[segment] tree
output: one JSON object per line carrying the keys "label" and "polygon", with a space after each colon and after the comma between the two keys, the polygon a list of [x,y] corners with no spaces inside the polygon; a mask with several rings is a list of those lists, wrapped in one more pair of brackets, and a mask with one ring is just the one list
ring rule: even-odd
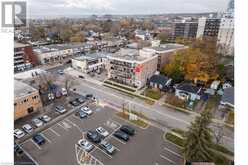
{"label": "tree", "polygon": [[215,140],[217,144],[221,144],[220,143],[224,135],[224,124],[220,123],[216,125],[213,129],[213,133]]}
{"label": "tree", "polygon": [[169,42],[169,34],[165,32],[162,32],[158,34],[158,38],[161,42],[163,44]]}
{"label": "tree", "polygon": [[169,60],[169,63],[164,66],[163,67],[161,71],[161,73],[166,75],[172,78],[175,83],[182,81],[184,78],[184,66],[183,68],[184,62],[184,56],[183,56],[179,54],[174,54],[174,56],[173,54]]}
{"label": "tree", "polygon": [[186,137],[183,150],[185,159],[189,162],[206,162],[213,161],[212,159],[213,153],[211,149],[212,141],[211,129],[208,127],[211,121],[212,116],[210,111],[203,111],[200,116],[196,117],[195,121],[191,123],[191,125],[188,131],[186,132],[185,137]]}

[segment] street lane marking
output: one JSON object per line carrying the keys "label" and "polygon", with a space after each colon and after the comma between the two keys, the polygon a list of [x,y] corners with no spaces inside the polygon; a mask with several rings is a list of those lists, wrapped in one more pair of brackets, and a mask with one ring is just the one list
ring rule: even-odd
{"label": "street lane marking", "polygon": [[80,120],[78,116],[77,118],[75,115],[72,115],[73,118],[77,120]]}
{"label": "street lane marking", "polygon": [[119,151],[120,151],[120,149],[113,145],[116,150]]}
{"label": "street lane marking", "polygon": [[177,156],[181,158],[184,158],[182,156],[177,153],[173,151],[168,148],[164,147],[164,150],[166,150]]}
{"label": "street lane marking", "polygon": [[52,143],[50,139],[48,139],[43,133],[39,133],[50,143]]}
{"label": "street lane marking", "polygon": [[[159,111],[152,111],[168,118],[170,118],[177,121],[184,123],[188,125],[190,125],[190,122],[187,122],[183,120],[179,119],[178,118],[171,115],[166,114]],[[121,97],[112,93],[107,92],[101,89],[96,88],[84,83],[83,84],[83,85],[89,87],[87,88],[91,88],[93,89],[101,92],[107,95],[117,97],[115,98],[122,99]],[[144,105],[130,100],[128,100],[130,103],[138,105],[144,108],[144,109],[149,111],[147,107],[147,106]],[[82,83],[81,84],[82,86]]]}
{"label": "street lane marking", "polygon": [[51,128],[49,128],[55,135],[60,136],[61,136],[61,135]]}
{"label": "street lane marking", "polygon": [[176,165],[177,164],[173,161],[164,156],[160,154],[160,157],[170,162],[171,163]]}
{"label": "street lane marking", "polygon": [[42,150],[42,148],[36,143],[32,140],[30,141],[40,150]]}

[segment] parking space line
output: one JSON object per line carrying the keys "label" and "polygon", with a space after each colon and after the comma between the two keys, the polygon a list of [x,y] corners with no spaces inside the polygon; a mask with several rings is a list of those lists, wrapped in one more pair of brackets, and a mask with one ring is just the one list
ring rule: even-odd
{"label": "parking space line", "polygon": [[56,124],[58,125],[64,129],[64,130],[68,131],[68,129],[63,126],[59,123]]}
{"label": "parking space line", "polygon": [[48,139],[43,133],[39,133],[50,143],[52,143],[50,139]]}
{"label": "parking space line", "polygon": [[111,136],[118,141],[123,144],[127,144],[114,136]]}
{"label": "parking space line", "polygon": [[184,158],[182,156],[177,153],[173,151],[168,148],[164,147],[164,150],[166,150],[177,156],[181,158]]}
{"label": "parking space line", "polygon": [[29,158],[30,159],[36,164],[34,165],[39,165],[37,161],[24,149],[21,145],[19,145],[20,147]]}
{"label": "parking space line", "polygon": [[176,162],[173,161],[163,155],[160,154],[160,157],[170,162],[171,163],[176,165]]}
{"label": "parking space line", "polygon": [[113,145],[116,150],[119,151],[120,151],[120,149]]}
{"label": "parking space line", "polygon": [[42,150],[42,148],[36,143],[32,140],[30,141],[40,150]]}
{"label": "parking space line", "polygon": [[72,115],[73,118],[77,120],[80,120],[78,116],[77,118],[75,115]]}
{"label": "parking space line", "polygon": [[113,159],[111,158],[113,157],[108,154],[103,150],[96,145],[94,145],[95,147],[101,151],[111,159]]}
{"label": "parking space line", "polygon": [[49,128],[55,135],[60,136],[61,136],[61,135],[51,128]]}

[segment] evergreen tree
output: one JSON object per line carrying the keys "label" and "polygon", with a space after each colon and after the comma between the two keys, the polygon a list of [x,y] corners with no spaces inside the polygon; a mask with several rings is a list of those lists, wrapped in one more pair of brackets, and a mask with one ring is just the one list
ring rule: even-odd
{"label": "evergreen tree", "polygon": [[184,153],[185,159],[189,162],[207,162],[212,161],[212,152],[210,148],[212,144],[212,140],[211,129],[207,126],[210,124],[211,120],[211,114],[209,111],[205,111],[201,113],[201,116],[197,117],[193,123],[191,123],[191,127],[189,129],[186,134],[186,138],[184,146]]}

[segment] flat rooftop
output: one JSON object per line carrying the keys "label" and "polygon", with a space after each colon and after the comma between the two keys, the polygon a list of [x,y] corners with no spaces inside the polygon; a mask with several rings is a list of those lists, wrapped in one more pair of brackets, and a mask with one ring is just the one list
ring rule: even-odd
{"label": "flat rooftop", "polygon": [[14,48],[20,48],[25,47],[30,45],[26,44],[20,43],[15,41],[14,44]]}
{"label": "flat rooftop", "polygon": [[180,44],[168,43],[170,44],[161,44],[160,46],[150,47],[147,49],[153,49],[153,50],[162,52],[165,51],[169,51],[179,49],[187,48],[187,46]]}
{"label": "flat rooftop", "polygon": [[112,55],[112,58],[117,59],[119,59],[131,61],[143,61],[147,59],[147,57],[143,56],[142,57],[137,49],[122,49]]}
{"label": "flat rooftop", "polygon": [[57,44],[42,46],[35,48],[34,51],[40,53],[45,53],[57,51],[61,50],[70,49],[79,48],[83,47],[87,45],[86,43],[81,43],[83,44]]}
{"label": "flat rooftop", "polygon": [[72,59],[84,61],[82,60],[93,60],[101,58],[105,58],[109,56],[113,56],[112,55],[111,53],[100,52],[96,52],[98,53],[92,53],[84,55],[82,55],[78,57],[73,57]]}
{"label": "flat rooftop", "polygon": [[14,96],[15,98],[22,97],[29,95],[34,92],[37,92],[38,90],[29,85],[17,80],[14,80]]}

